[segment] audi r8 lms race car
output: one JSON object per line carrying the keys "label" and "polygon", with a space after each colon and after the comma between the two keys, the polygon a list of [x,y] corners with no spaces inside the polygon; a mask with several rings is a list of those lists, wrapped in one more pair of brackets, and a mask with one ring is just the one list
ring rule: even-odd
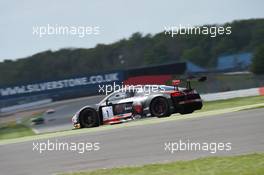
{"label": "audi r8 lms race car", "polygon": [[[97,104],[83,107],[73,116],[72,121],[74,128],[86,128],[99,126],[105,124],[114,124],[126,122],[131,120],[149,117],[167,117],[174,113],[187,114],[191,113],[202,108],[203,105],[202,100],[199,94],[196,90],[191,87],[190,80],[186,80],[186,88],[178,87],[182,80],[173,80],[172,83],[175,86],[155,85],[133,86],[128,86],[124,88],[118,90],[105,97],[102,101]],[[197,79],[200,81],[206,80],[206,77],[201,77],[203,78]]]}

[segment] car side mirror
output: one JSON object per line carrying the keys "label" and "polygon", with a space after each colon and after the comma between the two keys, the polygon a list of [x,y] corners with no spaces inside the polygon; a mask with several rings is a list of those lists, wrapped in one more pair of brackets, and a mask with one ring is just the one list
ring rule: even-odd
{"label": "car side mirror", "polygon": [[107,98],[106,101],[106,105],[108,105],[109,100]]}
{"label": "car side mirror", "polygon": [[109,106],[107,105],[112,105],[112,104],[111,100],[110,103],[108,98],[106,101],[106,105]]}

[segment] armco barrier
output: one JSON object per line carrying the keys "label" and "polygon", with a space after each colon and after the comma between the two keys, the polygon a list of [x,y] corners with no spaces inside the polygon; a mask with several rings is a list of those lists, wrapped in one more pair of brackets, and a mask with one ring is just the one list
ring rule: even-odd
{"label": "armco barrier", "polygon": [[202,94],[201,97],[204,101],[211,101],[222,100],[234,98],[241,97],[256,96],[260,95],[264,95],[264,87],[259,87],[261,88],[255,88],[239,90],[223,92],[215,93],[206,94]]}
{"label": "armco barrier", "polygon": [[17,111],[24,110],[25,110],[33,108],[37,106],[38,106],[50,103],[52,102],[52,99],[44,99],[46,100],[42,100],[34,102],[24,104],[16,105],[8,107],[7,107],[0,109],[0,113],[19,112]]}
{"label": "armco barrier", "polygon": [[260,87],[259,90],[259,95],[264,95],[264,87]]}

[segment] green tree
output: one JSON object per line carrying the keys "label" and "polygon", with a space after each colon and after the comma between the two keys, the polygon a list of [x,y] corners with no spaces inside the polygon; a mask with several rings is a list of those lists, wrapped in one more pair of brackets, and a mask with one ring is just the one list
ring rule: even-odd
{"label": "green tree", "polygon": [[208,65],[207,64],[206,56],[205,55],[203,50],[198,46],[194,47],[193,48],[184,50],[182,57],[183,60],[187,60],[199,65],[204,66]]}
{"label": "green tree", "polygon": [[256,74],[264,74],[264,43],[263,45],[259,46],[254,53],[252,63],[252,72]]}
{"label": "green tree", "polygon": [[[232,27],[232,34],[228,35],[222,35],[212,38],[208,35],[178,35],[172,38],[163,32],[152,35],[148,34],[144,35],[138,32],[133,34],[128,38],[109,44],[99,44],[93,48],[66,48],[55,51],[47,51],[41,52],[23,59],[18,59],[14,61],[7,60],[0,63],[0,86],[28,82],[52,79],[62,78],[76,75],[93,73],[101,71],[107,71],[111,70],[124,69],[146,65],[155,64],[160,64],[173,61],[188,60],[198,65],[205,67],[213,67],[217,61],[217,56],[225,54],[230,54],[242,52],[251,52],[264,43],[264,18],[260,19],[253,19],[236,21],[222,25]],[[251,69],[257,73],[264,69],[260,68],[262,59],[256,58],[256,62]]]}
{"label": "green tree", "polygon": [[145,51],[144,55],[144,59],[145,63],[150,64],[159,64],[163,63],[168,62],[168,61],[170,57],[167,50],[168,50],[166,45],[163,43],[159,43],[157,44],[151,48]]}

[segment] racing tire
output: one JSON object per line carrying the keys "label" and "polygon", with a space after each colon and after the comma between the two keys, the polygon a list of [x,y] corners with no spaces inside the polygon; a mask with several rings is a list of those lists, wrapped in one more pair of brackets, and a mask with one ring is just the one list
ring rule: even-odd
{"label": "racing tire", "polygon": [[166,117],[170,116],[170,107],[167,99],[163,97],[157,97],[153,99],[150,104],[150,111],[151,115],[159,118]]}
{"label": "racing tire", "polygon": [[89,108],[85,109],[80,112],[80,119],[79,117],[81,128],[87,128],[96,127],[100,125],[100,122],[99,117],[96,111],[96,110]]}

